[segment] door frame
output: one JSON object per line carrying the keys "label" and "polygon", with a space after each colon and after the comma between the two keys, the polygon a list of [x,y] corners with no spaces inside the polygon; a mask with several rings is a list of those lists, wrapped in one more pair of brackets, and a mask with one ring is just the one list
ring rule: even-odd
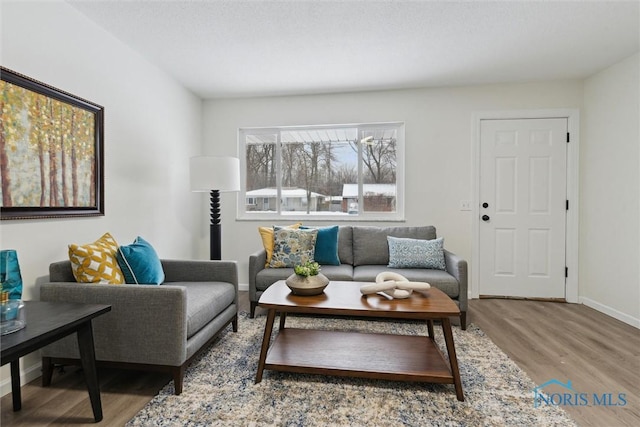
{"label": "door frame", "polygon": [[565,298],[567,302],[578,303],[579,235],[579,109],[536,109],[534,110],[512,110],[480,111],[472,114],[472,140],[473,190],[472,201],[472,257],[469,294],[469,298],[479,298],[479,283],[480,269],[478,263],[480,248],[479,230],[480,200],[480,125],[482,120],[523,119],[567,118],[567,128],[570,135],[570,141],[567,145],[567,198],[569,202],[569,210],[567,211],[565,236],[566,246],[565,256],[568,275],[565,281]]}

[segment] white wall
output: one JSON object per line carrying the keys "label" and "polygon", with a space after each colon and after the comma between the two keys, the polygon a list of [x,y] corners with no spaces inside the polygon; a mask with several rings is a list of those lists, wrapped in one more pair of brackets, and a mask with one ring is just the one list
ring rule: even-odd
{"label": "white wall", "polygon": [[582,118],[581,176],[580,219],[581,236],[580,253],[580,294],[582,302],[628,323],[640,328],[640,107],[640,55],[636,54],[586,79],[584,86],[584,108]]}
{"label": "white wall", "polygon": [[[188,157],[200,154],[202,129],[202,104],[200,100],[131,49],[98,27],[65,2],[3,2],[1,20],[1,62],[3,66],[101,105],[105,107],[105,216],[92,218],[2,221],[0,225],[0,247],[17,249],[24,282],[24,299],[39,299],[36,281],[42,281],[51,262],[66,259],[68,243],[88,243],[109,230],[121,244],[129,243],[139,234],[153,244],[161,256],[168,258],[194,258],[194,224],[200,219],[203,202],[199,194],[189,192]],[[27,380],[31,374],[38,376],[38,356],[34,354],[22,360]],[[2,392],[8,391],[8,369],[2,368]]]}
{"label": "white wall", "polygon": [[[0,222],[0,247],[18,249],[27,299],[38,299],[36,283],[45,277],[50,262],[67,258],[67,244],[89,242],[108,230],[123,244],[142,234],[166,258],[208,258],[208,223],[205,194],[188,192],[188,157],[200,154],[237,155],[237,131],[238,127],[389,121],[406,122],[406,225],[434,224],[446,239],[446,246],[471,261],[471,213],[459,211],[459,201],[472,199],[471,116],[476,111],[518,109],[581,108],[583,104],[583,81],[570,81],[290,97],[211,100],[204,102],[204,115],[201,101],[126,46],[64,2],[2,2],[0,63],[4,66],[105,106],[105,216],[94,218],[15,221]],[[639,190],[638,163],[638,55],[588,79],[584,85],[583,140],[581,150],[581,299],[633,319],[640,319],[638,285]],[[236,195],[222,194],[223,258],[239,260],[240,282],[248,283],[248,256],[262,246],[256,229],[262,222],[236,221]],[[39,375],[36,356],[23,358],[24,379]],[[2,394],[8,390],[8,370],[2,369]],[[618,197],[615,188],[631,197]]]}
{"label": "white wall", "polygon": [[[237,155],[237,131],[239,127],[282,125],[298,125],[390,121],[404,121],[406,125],[406,225],[436,225],[439,235],[445,236],[445,246],[471,262],[472,212],[459,210],[460,201],[472,199],[472,113],[488,110],[564,108],[580,108],[582,101],[582,82],[578,80],[523,84],[509,84],[451,88],[422,89],[344,94],[217,100],[207,100],[204,104],[204,152],[210,154]],[[265,223],[259,221],[236,221],[236,195],[227,193],[222,201],[223,257],[238,260],[240,283],[248,284],[248,259],[250,254],[262,247],[256,227]],[[199,241],[200,252],[206,251],[207,239]],[[202,219],[201,226],[206,228],[206,219]]]}

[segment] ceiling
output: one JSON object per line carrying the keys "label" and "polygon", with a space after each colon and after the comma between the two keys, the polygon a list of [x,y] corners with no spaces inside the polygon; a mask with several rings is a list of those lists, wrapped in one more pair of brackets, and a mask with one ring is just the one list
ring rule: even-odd
{"label": "ceiling", "polygon": [[588,76],[640,50],[639,1],[402,1],[303,1],[248,1],[234,0],[167,1],[67,0],[72,6],[165,71],[201,98],[235,97],[326,93],[581,78]]}

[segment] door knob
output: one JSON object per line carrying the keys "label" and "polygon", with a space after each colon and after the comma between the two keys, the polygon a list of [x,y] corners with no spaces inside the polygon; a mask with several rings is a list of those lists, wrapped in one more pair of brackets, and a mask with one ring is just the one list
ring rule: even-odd
{"label": "door knob", "polygon": [[480,218],[484,221],[487,221],[491,218],[487,215],[484,215]]}

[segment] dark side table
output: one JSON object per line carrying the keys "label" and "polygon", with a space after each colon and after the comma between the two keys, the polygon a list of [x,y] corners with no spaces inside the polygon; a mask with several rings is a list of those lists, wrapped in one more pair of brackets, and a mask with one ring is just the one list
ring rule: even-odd
{"label": "dark side table", "polygon": [[21,407],[21,400],[19,358],[73,333],[77,333],[78,344],[81,360],[95,421],[99,422],[103,419],[95,360],[95,354],[91,320],[111,310],[111,305],[55,302],[25,301],[23,307],[26,323],[26,327],[16,332],[0,336],[1,358],[1,366],[11,362],[12,401],[14,411],[19,411]]}

